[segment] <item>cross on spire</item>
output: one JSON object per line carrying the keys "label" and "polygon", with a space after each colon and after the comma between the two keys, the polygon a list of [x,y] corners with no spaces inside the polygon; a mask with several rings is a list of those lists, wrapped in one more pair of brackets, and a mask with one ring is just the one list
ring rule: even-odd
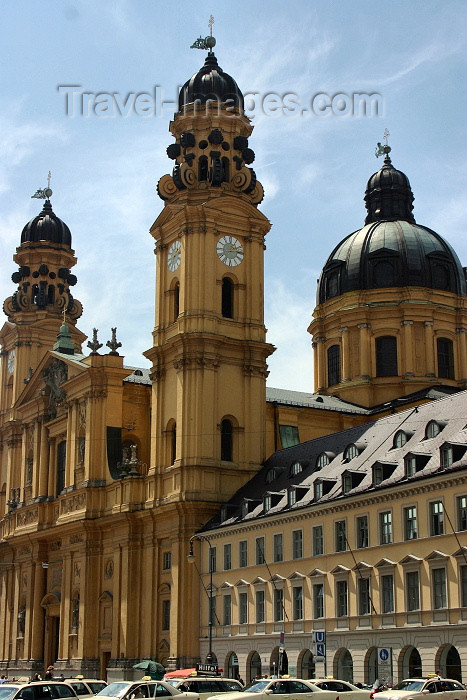
{"label": "cross on spire", "polygon": [[195,48],[203,50],[207,50],[211,53],[213,48],[216,44],[216,40],[212,34],[212,29],[214,22],[214,18],[211,13],[208,23],[209,28],[210,32],[209,36],[204,38],[201,36],[197,38],[190,48]]}
{"label": "cross on spire", "polygon": [[375,151],[375,155],[378,159],[379,156],[385,155],[385,163],[387,160],[390,164],[389,153],[391,152],[391,148],[388,144],[388,141],[390,134],[389,130],[386,128],[383,135],[385,143],[385,145],[378,141]]}

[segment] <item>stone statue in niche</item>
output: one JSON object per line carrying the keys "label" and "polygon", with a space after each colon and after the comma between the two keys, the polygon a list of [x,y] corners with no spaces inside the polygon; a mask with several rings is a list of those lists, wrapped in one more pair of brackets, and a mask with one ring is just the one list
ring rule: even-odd
{"label": "stone statue in niche", "polygon": [[25,631],[25,623],[26,611],[24,607],[22,607],[18,612],[18,631],[20,636],[23,636]]}
{"label": "stone statue in niche", "polygon": [[52,362],[43,372],[42,377],[49,394],[49,403],[47,411],[47,416],[50,420],[55,418],[57,414],[57,407],[62,404],[66,397],[66,392],[62,386],[68,377],[68,367],[63,361],[55,358]]}

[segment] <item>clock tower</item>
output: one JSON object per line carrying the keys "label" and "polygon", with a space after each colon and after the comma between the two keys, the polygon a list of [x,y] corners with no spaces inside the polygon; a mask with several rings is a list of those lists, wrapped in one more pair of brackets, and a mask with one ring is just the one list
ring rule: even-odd
{"label": "clock tower", "polygon": [[175,141],[167,147],[167,155],[174,162],[172,172],[159,179],[157,190],[165,206],[150,230],[155,240],[156,266],[156,314],[152,348],[145,353],[152,362],[152,437],[151,468],[158,476],[159,493],[154,494],[160,504],[184,502],[189,517],[184,523],[186,537],[191,535],[258,470],[265,457],[265,389],[268,357],[274,349],[265,339],[263,262],[266,236],[271,224],[257,208],[263,197],[263,189],[250,166],[256,157],[248,142],[253,126],[243,112],[243,96],[235,81],[221,69],[213,52],[209,50],[203,67],[180,89],[178,111],[169,127]]}

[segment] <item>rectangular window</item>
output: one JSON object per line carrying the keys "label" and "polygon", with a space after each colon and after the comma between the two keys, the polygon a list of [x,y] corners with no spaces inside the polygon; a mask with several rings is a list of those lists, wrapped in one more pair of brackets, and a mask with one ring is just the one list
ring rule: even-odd
{"label": "rectangular window", "polygon": [[391,544],[393,540],[392,527],[392,511],[381,512],[379,517],[380,523],[380,544]]}
{"label": "rectangular window", "polygon": [[239,566],[240,568],[247,567],[248,565],[248,556],[247,541],[240,541],[239,544]]}
{"label": "rectangular window", "polygon": [[404,522],[405,540],[413,540],[417,539],[417,511],[416,506],[404,508]]}
{"label": "rectangular window", "polygon": [[357,518],[356,525],[356,534],[357,548],[367,548],[369,545],[368,516],[362,516]]}
{"label": "rectangular window", "polygon": [[373,485],[376,486],[382,483],[384,476],[383,472],[383,468],[380,466],[374,466],[373,469]]}
{"label": "rectangular window", "polygon": [[293,559],[301,559],[303,556],[303,535],[302,530],[296,530],[292,532],[292,549]]}
{"label": "rectangular window", "polygon": [[281,533],[279,533],[274,535],[273,544],[274,552],[273,550],[274,562],[283,562],[283,537]]}
{"label": "rectangular window", "polygon": [[210,547],[209,552],[209,571],[212,572],[216,572],[216,562],[217,556],[216,547]]}
{"label": "rectangular window", "polygon": [[457,505],[458,503],[458,528],[462,531],[467,530],[467,496],[463,496],[458,498]]}
{"label": "rectangular window", "polygon": [[406,576],[407,607],[407,610],[410,612],[420,610],[419,578],[419,571],[414,571],[412,572],[408,572]]}
{"label": "rectangular window", "polygon": [[348,590],[347,581],[338,581],[336,584],[336,593],[337,609],[336,611],[337,617],[346,617],[348,614]]}
{"label": "rectangular window", "polygon": [[281,443],[283,449],[299,444],[299,431],[298,427],[294,426],[280,425],[279,428]]}
{"label": "rectangular window", "polygon": [[231,544],[225,544],[223,549],[224,561],[224,570],[231,570],[232,566],[232,548]]}
{"label": "rectangular window", "polygon": [[384,575],[381,577],[382,593],[382,613],[390,613],[394,612],[394,579],[393,575]]}
{"label": "rectangular window", "polygon": [[248,595],[245,591],[239,594],[239,624],[248,624]]}
{"label": "rectangular window", "polygon": [[335,521],[335,551],[338,552],[342,551],[346,551],[347,547],[346,534],[346,520]]}
{"label": "rectangular window", "polygon": [[460,567],[461,569],[460,573],[461,593],[461,606],[467,609],[467,565],[465,565]]}
{"label": "rectangular window", "polygon": [[302,586],[296,586],[292,588],[293,592],[293,620],[299,620],[303,619],[303,590]]}
{"label": "rectangular window", "polygon": [[369,578],[360,578],[358,582],[359,596],[359,615],[368,615],[370,611],[370,582]]}
{"label": "rectangular window", "polygon": [[405,473],[406,477],[412,477],[416,474],[417,468],[416,457],[414,456],[407,456],[405,459]]}
{"label": "rectangular window", "polygon": [[436,501],[430,503],[429,507],[430,511],[430,532],[432,536],[440,535],[444,534],[444,512],[443,505],[442,501]]}
{"label": "rectangular window", "polygon": [[231,625],[231,595],[224,595],[223,600],[223,626],[227,626]]}
{"label": "rectangular window", "polygon": [[256,592],[256,623],[261,623],[265,621],[265,592],[261,590]]}
{"label": "rectangular window", "polygon": [[274,588],[274,621],[283,621],[284,617],[284,592],[282,588]]}
{"label": "rectangular window", "polygon": [[163,553],[163,570],[170,570],[171,566],[171,553],[172,552],[168,551]]}
{"label": "rectangular window", "polygon": [[320,583],[321,584],[313,584],[313,613],[314,619],[319,619],[324,617],[324,584]]}
{"label": "rectangular window", "polygon": [[442,467],[446,467],[450,466],[453,462],[453,451],[452,447],[445,447],[440,449],[440,463]]}
{"label": "rectangular window", "polygon": [[263,565],[265,562],[265,537],[260,537],[256,539],[255,553],[256,555],[255,557],[256,565]]}
{"label": "rectangular window", "polygon": [[162,631],[166,631],[170,630],[170,600],[162,600]]}
{"label": "rectangular window", "polygon": [[324,554],[324,544],[323,527],[324,526],[321,525],[313,527],[312,532],[312,536],[313,556],[318,556]]}
{"label": "rectangular window", "polygon": [[437,610],[447,608],[446,581],[446,572],[444,568],[440,569],[433,569],[432,573],[433,595],[433,608]]}

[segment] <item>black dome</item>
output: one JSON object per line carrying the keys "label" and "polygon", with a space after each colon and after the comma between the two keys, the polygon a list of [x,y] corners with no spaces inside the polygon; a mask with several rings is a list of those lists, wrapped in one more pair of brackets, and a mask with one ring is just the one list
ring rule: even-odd
{"label": "black dome", "polygon": [[204,66],[185,83],[182,87],[179,94],[179,111],[182,111],[185,106],[196,101],[199,104],[205,105],[207,101],[211,101],[225,103],[227,102],[243,111],[244,105],[244,100],[243,95],[234,79],[220,68],[214,53],[209,52],[205,60]]}
{"label": "black dome", "polygon": [[412,212],[414,199],[409,180],[403,172],[394,168],[388,155],[386,155],[382,168],[371,176],[367,184],[365,195],[365,202],[368,213],[365,222],[367,224],[375,221],[392,219],[409,221],[415,223]]}
{"label": "black dome", "polygon": [[387,155],[382,168],[370,177],[365,194],[365,200],[368,213],[363,228],[351,234],[338,244],[327,260],[318,283],[317,303],[321,303],[351,291],[397,287],[416,286],[445,291],[467,296],[465,272],[453,248],[438,234],[425,226],[417,225],[412,213],[413,195],[407,175],[393,167],[390,159]]}
{"label": "black dome", "polygon": [[51,202],[47,199],[40,214],[29,221],[23,229],[21,237],[21,243],[45,241],[58,244],[63,244],[71,247],[71,233],[67,225],[53,213]]}

